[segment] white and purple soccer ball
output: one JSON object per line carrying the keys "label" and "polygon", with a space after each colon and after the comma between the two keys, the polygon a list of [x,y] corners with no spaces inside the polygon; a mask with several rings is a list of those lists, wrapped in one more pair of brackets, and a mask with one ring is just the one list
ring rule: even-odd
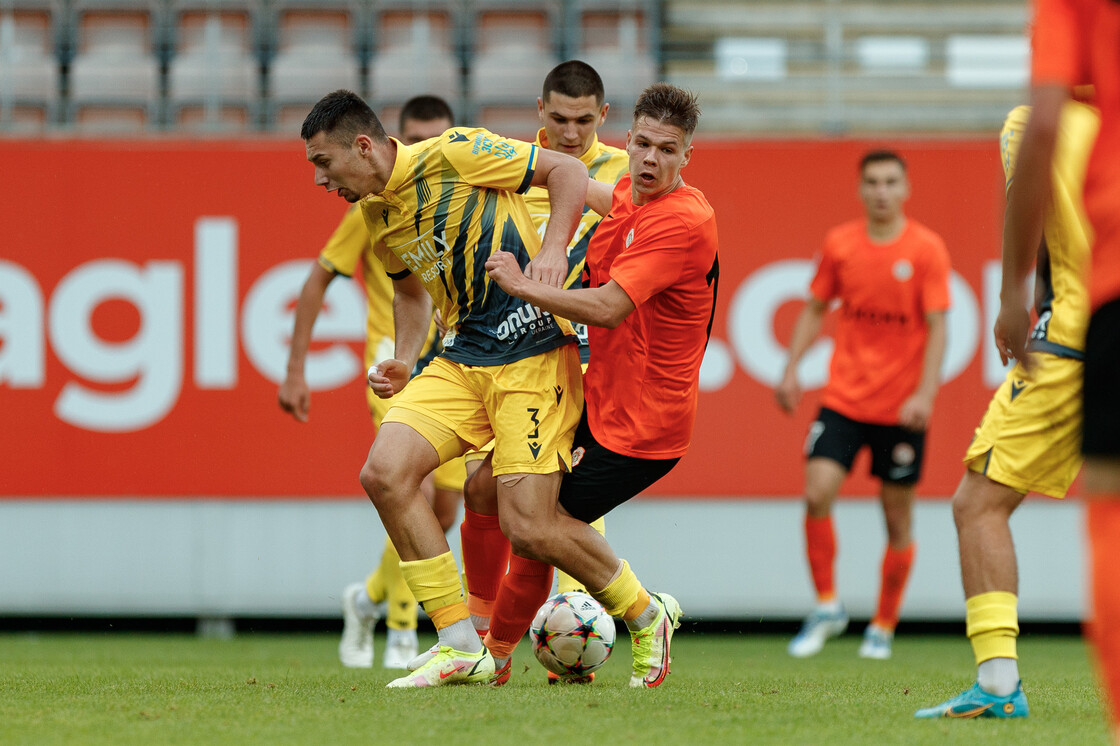
{"label": "white and purple soccer ball", "polygon": [[615,623],[600,603],[584,592],[568,592],[557,594],[548,599],[537,612],[529,631],[534,654],[546,669],[561,676],[584,676],[601,667],[611,655],[615,639]]}

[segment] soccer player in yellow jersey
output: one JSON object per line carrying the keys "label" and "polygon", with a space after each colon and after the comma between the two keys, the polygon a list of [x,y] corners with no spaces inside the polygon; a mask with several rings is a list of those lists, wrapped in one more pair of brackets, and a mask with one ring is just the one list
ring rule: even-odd
{"label": "soccer player in yellow jersey", "polygon": [[[538,115],[542,125],[535,140],[539,147],[576,156],[586,167],[590,178],[613,187],[628,170],[628,156],[624,150],[602,143],[596,135],[609,110],[601,77],[589,64],[571,59],[550,70],[544,81],[541,96],[537,100]],[[492,480],[487,468],[479,478],[470,480],[467,490],[479,492],[476,504],[468,503],[462,529],[464,565],[469,593],[468,605],[472,620],[481,634],[488,630],[492,607],[509,558],[509,543],[499,528]],[[578,226],[567,249],[569,271],[563,287],[580,287],[587,246],[602,217],[585,205]],[[550,209],[547,190],[534,185],[523,195],[530,217],[542,237],[548,222]],[[487,644],[497,659],[505,659],[517,641],[489,640]],[[586,325],[573,323],[580,345],[581,362],[585,368],[589,360]],[[580,589],[580,583],[561,571],[557,582],[560,592]],[[526,566],[514,556],[507,581],[516,583]],[[485,458],[487,451],[467,455],[468,461]],[[603,519],[599,518],[590,525],[603,534]]]}
{"label": "soccer player in yellow jersey", "polygon": [[[510,252],[531,277],[559,289],[568,273],[566,249],[578,223],[588,184],[587,170],[577,159],[480,129],[452,128],[439,137],[409,147],[387,136],[373,111],[352,91],[335,91],[318,101],[300,130],[317,184],[362,207],[373,249],[394,281],[395,352],[369,369],[369,386],[380,398],[395,396],[359,476],[402,560],[402,575],[436,627],[440,648],[411,674],[392,681],[391,688],[489,681],[495,664],[470,622],[458,571],[436,516],[420,493],[421,480],[440,464],[494,440],[493,470],[499,481],[499,504],[514,501],[527,510],[554,507],[561,471],[570,468],[571,444],[583,403],[578,351],[570,324],[509,295],[489,280],[484,263],[494,252]],[[447,326],[441,354],[413,379],[411,375],[430,323],[434,299]],[[538,236],[520,194],[535,184],[549,187],[550,218],[542,239]]]}
{"label": "soccer player in yellow jersey", "polygon": [[[1065,106],[1051,175],[1052,191],[1036,265],[1035,302],[1037,318],[1028,342],[1027,359],[1019,361],[996,392],[965,455],[967,470],[953,498],[953,513],[959,540],[961,572],[966,602],[966,628],[978,666],[977,681],[969,690],[939,705],[917,711],[917,718],[1026,717],[1029,710],[1017,667],[1017,563],[1008,519],[1029,491],[1063,499],[1081,465],[1082,381],[1085,337],[1089,319],[1089,296],[1085,281],[1089,258],[1089,226],[1082,207],[1082,184],[1100,120],[1094,109],[1072,101]],[[1011,188],[1020,146],[1031,108],[1020,105],[1009,114],[999,139],[1007,187]],[[1003,309],[1002,313],[1027,314],[1025,308]],[[1008,256],[1004,254],[1004,275],[1008,276]]]}
{"label": "soccer player in yellow jersey", "polygon": [[[350,207],[311,268],[297,304],[286,378],[279,389],[279,405],[301,422],[307,420],[310,407],[310,391],[304,375],[305,361],[313,325],[321,309],[326,288],[338,276],[353,277],[359,266],[367,300],[367,341],[364,354],[366,367],[393,353],[392,284],[380,260],[373,255],[364,219],[357,207]],[[380,618],[386,619],[387,632],[383,666],[402,669],[417,653],[417,603],[399,571],[399,555],[387,539],[380,564],[364,581],[350,585],[342,593],[344,627],[339,646],[340,661],[347,667],[372,667],[374,656],[373,627]],[[447,103],[436,96],[417,96],[406,102],[400,113],[399,129],[403,143],[410,144],[438,136],[454,125],[452,112]],[[425,482],[424,489],[445,532],[454,524],[465,476],[461,460],[441,465]],[[375,425],[379,426],[391,402],[377,397],[367,388],[368,403]],[[439,352],[433,327],[425,357]]]}

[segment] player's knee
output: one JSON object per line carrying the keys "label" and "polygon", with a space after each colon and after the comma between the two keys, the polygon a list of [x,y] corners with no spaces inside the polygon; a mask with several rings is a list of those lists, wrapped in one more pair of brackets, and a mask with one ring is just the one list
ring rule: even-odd
{"label": "player's knee", "polygon": [[511,551],[518,555],[526,558],[547,561],[547,546],[548,532],[543,529],[539,522],[525,519],[521,516],[511,516],[501,515],[501,528],[509,540]]}
{"label": "player's knee", "polygon": [[390,502],[397,491],[396,487],[403,483],[401,476],[395,473],[391,465],[379,461],[371,455],[364,464],[359,476],[359,480],[368,497],[376,506],[380,507]]}
{"label": "player's knee", "polygon": [[466,507],[475,512],[487,514],[493,514],[497,512],[497,499],[496,482],[488,470],[481,470],[470,475],[464,485],[463,495]]}

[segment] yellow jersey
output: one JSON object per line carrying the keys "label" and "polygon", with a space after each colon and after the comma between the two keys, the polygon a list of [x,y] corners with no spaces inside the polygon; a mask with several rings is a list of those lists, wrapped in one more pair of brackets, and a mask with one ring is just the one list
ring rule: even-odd
{"label": "yellow jersey", "polygon": [[[1037,261],[1035,294],[1038,319],[1031,333],[1028,349],[1081,360],[1089,317],[1089,296],[1086,283],[1090,249],[1091,230],[1083,208],[1082,190],[1089,157],[1099,126],[1099,115],[1091,106],[1071,101],[1064,107],[1052,168],[1052,194],[1044,225],[1043,241]],[[1000,148],[1005,177],[1005,190],[1012,184],[1021,140],[1030,115],[1030,106],[1019,106],[1009,113],[1000,136]]]}
{"label": "yellow jersey", "polygon": [[[628,156],[625,150],[601,143],[596,135],[591,145],[580,158],[592,179],[613,186],[628,172]],[[588,245],[602,217],[585,205],[579,224],[568,247],[569,274],[565,282],[565,288],[581,287],[583,269]],[[531,187],[523,197],[539,236],[543,237],[550,213],[547,188]],[[587,330],[585,325],[573,322],[573,327],[579,340],[581,361],[586,364],[589,360],[589,349],[587,343]],[[536,143],[540,148],[547,148],[545,131],[542,127],[537,134]]]}
{"label": "yellow jersey", "polygon": [[439,136],[408,147],[397,140],[395,166],[383,191],[365,196],[360,202],[374,252],[392,278],[414,273],[433,298],[448,327],[441,355],[452,361],[468,365],[501,365],[538,354],[576,340],[569,323],[505,293],[496,283],[491,284],[484,265],[488,257],[496,251],[511,251],[523,268],[540,250],[540,241],[521,195],[529,188],[539,153],[537,145],[501,137],[482,128],[456,127]]}

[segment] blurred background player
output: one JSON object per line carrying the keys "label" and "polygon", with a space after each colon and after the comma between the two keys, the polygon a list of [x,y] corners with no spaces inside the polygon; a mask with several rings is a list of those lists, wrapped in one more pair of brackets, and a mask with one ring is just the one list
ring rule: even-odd
{"label": "blurred background player", "polygon": [[[610,111],[601,78],[591,66],[577,59],[562,63],[549,72],[544,81],[541,97],[537,99],[538,116],[542,124],[535,141],[541,147],[575,156],[587,167],[590,178],[613,187],[628,170],[628,156],[624,150],[601,143],[596,133]],[[509,543],[499,527],[496,514],[487,515],[468,510],[462,527],[464,552],[475,551],[479,553],[470,564],[464,559],[469,594],[468,603],[475,626],[482,634],[489,630],[492,605],[509,564],[509,583],[519,583],[524,572],[538,568],[527,565],[518,557],[509,558]],[[569,272],[563,287],[580,287],[587,247],[602,217],[585,205],[578,227],[568,247]],[[533,187],[523,196],[532,220],[542,237],[549,218],[548,192],[540,187]],[[510,641],[499,638],[503,630],[496,630],[491,652],[505,659],[521,637]],[[589,359],[586,325],[572,322],[580,343],[581,363],[585,371]],[[561,570],[558,580],[559,591],[573,591],[581,587],[579,583]],[[493,480],[472,480],[468,488],[495,490]],[[604,530],[604,520],[600,517],[591,524],[601,534]],[[485,457],[487,451],[468,455],[468,463]],[[549,681],[559,679],[549,671]]]}
{"label": "blurred background player", "polygon": [[[306,421],[310,410],[310,391],[304,376],[305,360],[313,328],[329,283],[338,276],[354,276],[358,268],[367,299],[367,340],[364,357],[366,367],[392,354],[394,333],[392,310],[393,287],[382,263],[371,251],[369,233],[359,209],[350,207],[317,259],[303,288],[297,304],[286,378],[279,390],[279,405],[300,421]],[[379,565],[365,580],[345,587],[342,599],[344,627],[339,646],[340,661],[347,667],[371,667],[374,659],[373,628],[378,620],[385,617],[387,633],[383,664],[386,668],[403,668],[417,653],[417,603],[399,571],[399,554],[388,539]],[[399,129],[403,143],[412,144],[439,135],[454,125],[452,111],[444,99],[426,95],[407,100],[400,113]],[[465,475],[458,459],[440,467],[426,481],[423,488],[445,531],[454,525]],[[366,386],[367,400],[375,426],[379,426],[392,401],[379,399]],[[422,364],[437,352],[440,346],[432,332]]]}
{"label": "blurred background player", "polygon": [[799,658],[817,654],[828,638],[844,633],[849,617],[837,596],[834,579],[836,539],[830,510],[858,451],[867,446],[871,453],[871,473],[881,481],[880,496],[887,532],[878,605],[859,650],[860,657],[887,659],[914,555],[911,527],[913,489],[920,476],[925,433],[939,386],[939,373],[946,343],[945,314],[949,306],[949,257],[941,237],[903,213],[910,191],[905,163],[897,153],[875,150],[861,159],[859,193],[867,217],[840,225],[828,233],[809,299],[796,322],[784,375],[775,393],[780,408],[793,414],[802,396],[797,376],[798,363],[819,332],[830,301],[840,300],[829,381],[822,394],[820,414],[810,428],[806,445],[806,552],[818,603],[788,647],[789,654]]}
{"label": "blurred background player", "polygon": [[[552,511],[528,510],[520,504],[499,500],[499,512],[516,554],[528,565],[524,583],[502,582],[486,644],[498,649],[494,638],[499,627],[513,632],[502,639],[519,641],[551,588],[551,565],[565,568],[615,617],[624,620],[631,637],[633,663],[630,687],[659,687],[669,672],[671,639],[682,612],[673,596],[648,592],[602,537],[587,525],[656,482],[676,465],[690,444],[699,390],[699,371],[711,326],[718,283],[718,242],[714,212],[701,192],[683,181],[681,170],[689,163],[693,150],[691,141],[700,113],[695,94],[662,82],[645,89],[637,100],[627,141],[628,172],[615,187],[592,180],[588,186],[588,204],[603,217],[587,251],[584,288],[560,289],[527,279],[511,256],[497,252],[487,262],[488,273],[506,291],[552,313],[587,324],[591,354],[585,380],[586,404],[574,441],[572,470],[565,474]],[[507,683],[511,673],[511,658],[495,659],[495,686]]]}
{"label": "blurred background player", "polygon": [[1043,218],[1051,193],[1051,165],[1059,135],[1062,112],[1075,86],[1091,84],[1101,126],[1088,164],[1083,194],[1085,211],[1092,229],[1089,289],[1091,315],[1085,343],[1082,446],[1085,462],[1093,615],[1090,627],[1115,728],[1120,694],[1120,486],[1120,397],[1116,383],[1120,380],[1120,53],[1120,3],[1115,0],[1037,0],[1032,35],[1030,104],[1032,113],[1020,147],[1015,179],[1009,191],[1004,231],[1004,273],[995,339],[1002,356],[1024,360],[1028,328],[1024,283],[1043,232]]}
{"label": "blurred background player", "polygon": [[[1084,278],[1089,259],[1088,228],[1082,205],[1082,186],[1089,155],[1100,122],[1095,111],[1082,103],[1068,103],[1063,115],[1052,175],[1052,197],[1047,211],[1035,276],[1035,309],[1038,317],[1027,346],[1028,361],[1020,359],[995,394],[965,455],[967,470],[952,500],[959,543],[962,580],[966,602],[966,628],[978,667],[975,686],[940,705],[917,711],[917,717],[1026,717],[1029,710],[1018,672],[1017,562],[1009,522],[1028,491],[1063,499],[1081,466],[1081,403],[1085,333],[1088,322],[1089,297]],[[1000,136],[1000,149],[1007,187],[1013,183],[1019,148],[1031,111],[1023,105],[1010,112]]]}

